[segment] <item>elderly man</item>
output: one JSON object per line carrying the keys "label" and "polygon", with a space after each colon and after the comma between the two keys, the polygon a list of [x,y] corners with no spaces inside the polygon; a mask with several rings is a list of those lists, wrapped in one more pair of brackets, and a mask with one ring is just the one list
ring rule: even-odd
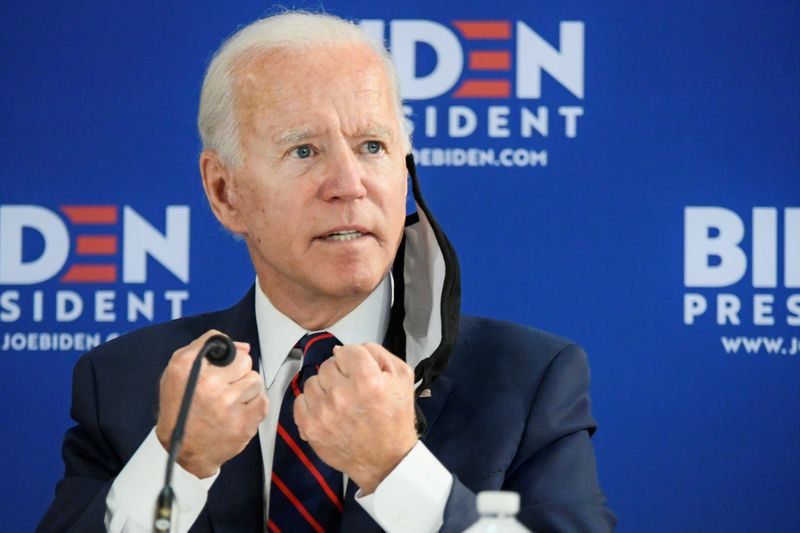
{"label": "elderly man", "polygon": [[[223,225],[246,241],[257,276],[255,285],[239,304],[224,311],[187,318],[133,332],[87,353],[76,365],[72,414],[77,423],[64,440],[65,473],[40,531],[150,531],[172,431],[191,364],[207,337],[220,330],[236,341],[236,359],[226,368],[204,364],[173,481],[179,531],[461,531],[477,519],[475,493],[488,489],[509,489],[521,494],[520,520],[537,530],[606,531],[615,523],[598,486],[590,437],[595,427],[589,411],[587,365],[581,348],[554,336],[506,323],[460,316],[458,270],[454,252],[420,197],[394,70],[386,51],[349,22],[323,15],[288,13],[255,22],[229,38],[211,62],[203,86],[198,122],[204,146],[199,162],[203,183],[212,210]],[[410,172],[417,213],[406,216],[407,179]]]}

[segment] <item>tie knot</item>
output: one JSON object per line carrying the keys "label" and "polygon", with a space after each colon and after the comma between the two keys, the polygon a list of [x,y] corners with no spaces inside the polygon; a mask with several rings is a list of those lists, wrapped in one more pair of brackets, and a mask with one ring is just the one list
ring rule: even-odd
{"label": "tie knot", "polygon": [[303,336],[294,347],[302,351],[303,355],[303,361],[302,368],[306,370],[306,367],[312,366],[316,369],[321,363],[332,355],[332,351],[335,346],[341,345],[341,342],[331,333],[325,331],[307,334]]}

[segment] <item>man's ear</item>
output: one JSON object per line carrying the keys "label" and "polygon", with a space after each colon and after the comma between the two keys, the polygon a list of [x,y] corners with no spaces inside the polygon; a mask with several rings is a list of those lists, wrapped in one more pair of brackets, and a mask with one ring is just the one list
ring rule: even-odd
{"label": "man's ear", "polygon": [[240,218],[238,208],[235,202],[235,193],[232,173],[222,162],[218,154],[212,150],[204,150],[199,157],[199,165],[204,189],[211,208],[218,220],[230,231],[236,234],[242,234],[245,229]]}

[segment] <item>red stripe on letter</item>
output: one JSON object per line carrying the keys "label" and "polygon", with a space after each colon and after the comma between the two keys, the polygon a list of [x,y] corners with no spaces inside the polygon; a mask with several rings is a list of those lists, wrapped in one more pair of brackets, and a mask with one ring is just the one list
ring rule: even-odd
{"label": "red stripe on letter", "polygon": [[469,53],[468,58],[468,68],[472,70],[509,71],[511,68],[511,56],[509,51],[474,51]]}
{"label": "red stripe on letter", "polygon": [[78,236],[76,243],[76,253],[79,255],[112,255],[116,254],[118,250],[117,245],[117,236],[90,236]]}
{"label": "red stripe on letter", "polygon": [[506,80],[465,80],[453,95],[457,98],[510,98],[510,82]]}
{"label": "red stripe on letter", "polygon": [[511,38],[511,25],[509,21],[453,21],[453,23],[466,39],[471,40],[506,40]]}
{"label": "red stripe on letter", "polygon": [[99,206],[60,206],[61,209],[72,223],[77,225],[86,224],[116,224],[118,221],[118,211],[117,206],[109,205]]}
{"label": "red stripe on letter", "polygon": [[98,282],[109,283],[115,282],[117,278],[116,265],[73,265],[60,280],[61,282],[82,283]]}

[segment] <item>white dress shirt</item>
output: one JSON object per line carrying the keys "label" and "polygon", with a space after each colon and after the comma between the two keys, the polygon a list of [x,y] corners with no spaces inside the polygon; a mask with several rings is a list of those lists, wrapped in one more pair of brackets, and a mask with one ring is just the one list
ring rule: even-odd
{"label": "white dress shirt", "polygon": [[[390,532],[422,532],[438,530],[442,526],[444,509],[452,486],[452,475],[420,441],[370,495],[356,494],[356,500],[383,529]],[[289,351],[303,335],[310,333],[275,308],[256,282],[255,309],[261,356],[260,368],[269,401],[268,415],[259,426],[259,436],[265,472],[265,504],[268,508],[272,462],[277,425],[282,399],[292,377],[300,368],[301,360],[288,358]],[[115,479],[106,499],[106,526],[109,532],[151,533],[156,499],[160,491],[168,454],[157,440],[154,428]],[[387,276],[382,283],[355,309],[327,330],[345,344],[358,344],[368,342],[382,342],[387,329],[392,296],[391,276]],[[206,502],[208,491],[219,474],[201,480],[177,464],[174,468],[172,485],[175,496],[175,507],[173,511],[173,532],[186,533],[199,515]]]}

